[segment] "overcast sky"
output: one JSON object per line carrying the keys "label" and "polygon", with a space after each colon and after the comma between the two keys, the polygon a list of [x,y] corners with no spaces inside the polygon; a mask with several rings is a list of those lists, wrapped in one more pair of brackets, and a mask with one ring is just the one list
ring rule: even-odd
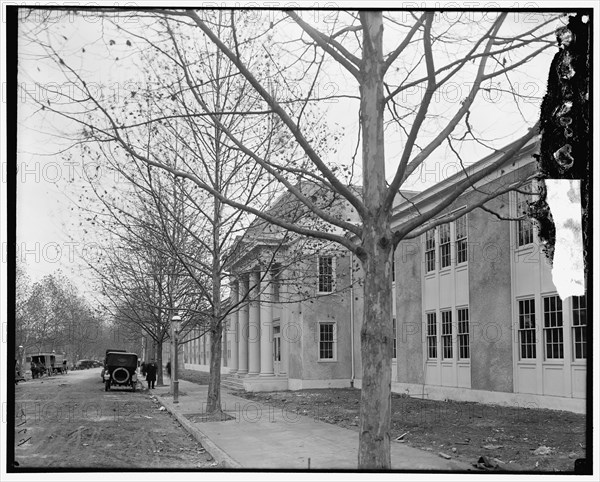
{"label": "overcast sky", "polygon": [[[59,268],[72,276],[80,277],[82,264],[79,260],[95,237],[81,232],[74,203],[80,192],[82,166],[75,161],[72,165],[61,152],[69,146],[73,126],[37,108],[24,90],[38,97],[46,95],[36,90],[32,80],[61,81],[55,70],[30,52],[35,52],[31,45],[21,44],[21,48],[28,53],[20,57],[20,77],[18,139],[18,165],[20,172],[17,182],[18,203],[17,214],[17,244],[34,280]],[[544,94],[550,60],[557,50],[551,48],[548,53],[534,60],[519,75],[512,78],[513,86],[519,93],[529,97],[519,100],[517,108],[508,92],[484,95],[473,110],[471,122],[490,135],[485,138],[498,148],[525,133],[527,124],[533,124],[539,114],[539,102]],[[90,16],[82,18],[75,17],[50,25],[53,33],[63,35],[72,54],[68,60],[88,76],[107,86],[121,86],[129,82],[143,82],[133,59],[127,59],[128,51],[121,36],[116,46],[108,45],[109,40],[104,24]],[[322,105],[327,112],[326,122],[343,127],[345,135],[339,143],[337,154],[340,159],[348,159],[356,149],[357,129],[356,101],[340,101]],[[456,160],[449,160],[448,148],[439,149],[423,171],[418,171],[403,188],[421,190],[456,172],[459,167]],[[435,107],[441,111],[453,109],[466,96],[469,86],[466,82],[448,83],[436,100]],[[403,145],[402,136],[386,135],[386,157],[389,165],[394,165]],[[539,21],[530,14],[510,14],[504,32],[507,36],[512,29],[523,29],[525,22]],[[325,83],[323,89],[356,93],[356,86],[345,77],[335,78],[334,87]],[[461,152],[467,162],[474,162],[489,152],[479,146],[473,146]],[[406,101],[414,103],[424,94],[419,90],[406,92]],[[506,79],[497,79],[498,87],[509,89]],[[144,23],[124,25],[129,29],[144,28]],[[385,39],[393,44],[392,32]],[[48,33],[39,30],[40,40]],[[479,22],[485,23],[485,18],[477,18]],[[293,36],[293,30],[286,33]]]}

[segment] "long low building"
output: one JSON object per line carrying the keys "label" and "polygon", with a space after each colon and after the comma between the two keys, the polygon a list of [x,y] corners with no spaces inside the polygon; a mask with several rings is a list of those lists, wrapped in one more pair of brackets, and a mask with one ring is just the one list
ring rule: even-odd
{"label": "long low building", "polygon": [[[401,241],[394,252],[392,325],[394,332],[392,391],[412,396],[584,411],[587,385],[587,296],[560,298],[552,279],[551,268],[537,237],[535,224],[522,216],[528,201],[535,199],[535,180],[514,191],[504,192],[534,172],[537,142],[531,142],[508,162],[462,195],[415,237]],[[235,255],[228,268],[233,273],[230,302],[239,308],[232,311],[223,342],[223,372],[241,380],[246,390],[267,390],[361,386],[360,331],[362,320],[361,272],[357,260],[345,249],[322,242],[302,242],[296,237],[283,237],[277,230],[257,222],[237,245]],[[402,192],[394,206],[393,223],[399,223],[412,210],[426,210],[465,176],[485,168],[498,159],[498,151],[422,192]],[[183,355],[186,368],[208,370],[210,343],[203,337],[185,345]],[[335,209],[352,217],[350,206],[338,201]],[[476,207],[491,192],[501,193],[482,208]],[[454,212],[456,219],[439,225],[439,218]]]}

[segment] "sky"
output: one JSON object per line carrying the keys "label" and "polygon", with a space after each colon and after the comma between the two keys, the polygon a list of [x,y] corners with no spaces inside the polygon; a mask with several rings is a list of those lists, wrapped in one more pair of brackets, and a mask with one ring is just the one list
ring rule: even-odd
{"label": "sky", "polygon": [[[72,143],[68,138],[74,127],[39,109],[30,96],[49,102],[53,100],[35,86],[33,79],[56,83],[62,93],[70,89],[54,69],[34,56],[27,55],[20,59],[18,116],[17,247],[31,277],[34,281],[58,269],[82,281],[84,289],[94,290],[92,284],[87,280],[82,259],[94,252],[97,233],[83,233],[75,205],[80,193],[82,172],[93,171],[95,164],[86,164],[75,158],[65,158],[64,150]],[[70,17],[68,22],[56,22],[50,26],[54,34],[64,35],[66,47],[73,53],[69,58],[72,64],[111,92],[115,92],[132,82],[143,82],[133,59],[127,58],[128,51],[120,38],[114,47],[97,18],[90,15],[83,18]],[[472,113],[471,121],[476,128],[495,133],[488,141],[499,148],[525,133],[525,119],[533,124],[539,110],[539,102],[543,96],[549,63],[555,50],[550,48],[548,54],[535,59],[520,76],[512,79],[514,89],[521,94],[534,97],[519,99],[518,110],[507,106],[515,105],[507,92],[484,95]],[[327,113],[323,119],[330,125],[340,126],[345,132],[338,145],[336,154],[339,159],[348,159],[354,154],[358,132],[356,101],[341,100],[322,104]],[[422,171],[417,171],[405,185],[405,189],[422,190],[455,173],[460,167],[456,160],[449,159],[448,147],[441,147]],[[468,75],[463,81],[449,82],[434,99],[433,107],[438,113],[450,112],[468,94]],[[333,69],[327,78],[331,81],[319,84],[323,93],[357,93],[356,84]],[[391,166],[396,162],[403,146],[403,137],[395,126],[389,126],[386,135],[386,156]],[[505,32],[532,27],[539,18],[512,14],[507,17]],[[475,162],[490,151],[474,145],[461,151],[467,163]],[[422,90],[414,89],[402,94],[399,101],[413,103],[422,98]],[[330,14],[318,16],[309,19],[326,22]],[[474,21],[485,22],[486,18],[482,18],[473,12]],[[287,28],[285,33],[292,38],[298,34]],[[505,79],[498,79],[504,89],[509,87]],[[21,48],[30,53],[31,47],[24,43]],[[46,33],[40,30],[39,39],[46,39]],[[386,39],[393,43],[393,35],[391,31]],[[123,25],[134,30],[138,25]],[[439,20],[452,20],[450,11],[448,17]],[[506,103],[506,110],[497,107]]]}

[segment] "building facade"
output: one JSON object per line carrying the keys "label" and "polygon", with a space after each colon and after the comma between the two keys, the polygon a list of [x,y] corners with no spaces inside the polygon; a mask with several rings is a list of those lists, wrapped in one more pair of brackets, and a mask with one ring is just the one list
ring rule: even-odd
{"label": "building facade", "polygon": [[[421,397],[485,402],[585,411],[587,351],[587,296],[560,299],[553,283],[551,269],[536,234],[536,227],[529,219],[510,220],[521,217],[528,201],[535,199],[535,180],[513,192],[506,189],[534,172],[537,144],[529,143],[517,156],[456,200],[439,217],[456,212],[455,220],[435,226],[437,218],[419,236],[401,241],[393,256],[393,330],[392,391]],[[230,300],[240,308],[232,311],[223,341],[223,371],[241,379],[246,390],[262,390],[360,386],[360,330],[362,322],[361,272],[356,259],[349,252],[324,244],[295,258],[296,247],[275,242],[273,237],[254,236],[240,251],[230,267],[235,276]],[[466,173],[461,172],[422,192],[404,194],[394,208],[394,222],[399,223],[411,209],[427,210]],[[184,348],[184,360],[187,367],[208,370],[208,342],[202,338]],[[467,173],[484,169],[498,158],[493,154],[468,168]],[[473,208],[491,192],[500,194],[482,208]]]}

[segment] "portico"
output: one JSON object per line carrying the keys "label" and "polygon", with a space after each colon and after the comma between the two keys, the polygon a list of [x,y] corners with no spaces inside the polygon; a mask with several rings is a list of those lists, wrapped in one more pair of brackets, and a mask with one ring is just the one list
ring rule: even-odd
{"label": "portico", "polygon": [[[288,361],[282,359],[287,352],[287,340],[281,334],[285,332],[283,325],[282,308],[278,298],[276,287],[277,280],[272,270],[256,266],[251,269],[237,273],[232,278],[230,289],[230,299],[232,311],[229,317],[227,338],[231,344],[231,357],[229,361],[229,372],[233,377],[242,379],[245,389],[249,391],[288,389],[286,369]],[[276,326],[278,334],[276,343],[274,337],[274,326]],[[274,369],[277,357],[277,371]]]}

